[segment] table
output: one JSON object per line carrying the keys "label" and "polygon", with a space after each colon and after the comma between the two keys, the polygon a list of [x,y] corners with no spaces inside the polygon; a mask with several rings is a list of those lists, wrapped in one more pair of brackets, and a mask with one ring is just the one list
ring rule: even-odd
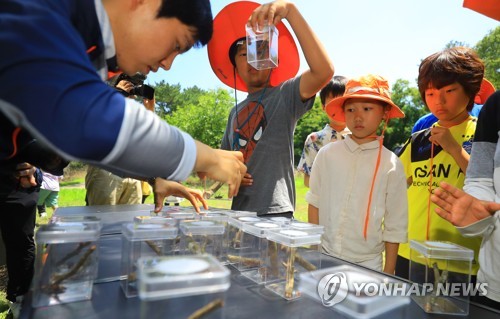
{"label": "table", "polygon": [[[69,215],[83,215],[100,217],[103,223],[100,245],[99,266],[98,276],[94,284],[91,300],[38,308],[31,308],[31,292],[26,296],[22,309],[20,318],[24,319],[81,318],[93,318],[112,319],[116,318],[135,319],[139,318],[140,310],[140,301],[137,297],[133,298],[126,298],[120,286],[121,234],[121,223],[132,221],[133,217],[143,215],[148,215],[153,205],[129,205],[127,206],[103,206],[59,208],[55,214],[60,216]],[[234,268],[230,266],[231,272],[231,286],[227,292],[225,307],[225,314],[227,319],[257,318],[261,319],[298,318],[350,318],[342,314],[325,307],[319,303],[305,297],[292,301],[287,301],[243,276]],[[436,318],[436,315],[426,314],[413,300],[411,303],[374,318]],[[489,319],[500,318],[498,313],[471,302],[469,316],[445,316],[449,318],[474,318]],[[341,265],[351,264],[340,259],[325,256],[322,260],[322,268]]]}

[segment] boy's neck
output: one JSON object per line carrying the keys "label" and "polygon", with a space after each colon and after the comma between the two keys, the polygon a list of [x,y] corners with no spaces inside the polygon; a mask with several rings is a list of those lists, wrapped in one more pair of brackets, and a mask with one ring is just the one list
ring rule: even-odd
{"label": "boy's neck", "polygon": [[462,113],[461,113],[454,118],[453,118],[449,120],[443,120],[439,119],[437,123],[440,126],[448,128],[458,125],[462,123],[467,120],[470,116],[468,112],[466,111]]}

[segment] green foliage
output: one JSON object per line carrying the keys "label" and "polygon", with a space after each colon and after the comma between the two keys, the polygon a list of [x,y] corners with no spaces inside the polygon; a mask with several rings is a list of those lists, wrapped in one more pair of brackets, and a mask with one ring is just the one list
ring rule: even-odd
{"label": "green foliage", "polygon": [[157,106],[155,111],[162,118],[166,115],[176,111],[178,106],[182,104],[182,99],[181,88],[180,84],[173,85],[166,83],[163,80],[155,85],[155,98]]}
{"label": "green foliage", "polygon": [[474,48],[485,64],[485,77],[494,85],[496,89],[500,89],[500,26],[499,26],[489,32],[483,39],[478,42]]}
{"label": "green foliage", "polygon": [[410,136],[413,125],[420,117],[428,112],[424,104],[421,99],[418,89],[409,85],[409,81],[400,79],[398,79],[392,87],[392,101],[401,108],[405,114],[405,118],[390,120],[385,135],[384,144],[388,149],[393,150],[398,146],[402,145]]}
{"label": "green foliage", "polygon": [[230,110],[233,106],[233,100],[228,91],[223,89],[204,91],[203,95],[200,92],[197,100],[188,104],[182,106],[166,118],[168,123],[177,127],[188,133],[196,139],[214,148],[219,148],[226,126],[227,120]]}
{"label": "green foliage", "polygon": [[320,131],[329,121],[329,120],[326,114],[322,109],[321,104],[319,97],[316,98],[312,109],[303,116],[298,122],[295,130],[294,137],[294,159],[295,163],[297,165],[303,150],[304,143],[308,135],[313,132]]}

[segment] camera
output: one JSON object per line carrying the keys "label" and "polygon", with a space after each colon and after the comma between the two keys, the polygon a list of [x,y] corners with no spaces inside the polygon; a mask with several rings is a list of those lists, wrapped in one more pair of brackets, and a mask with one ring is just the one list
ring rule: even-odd
{"label": "camera", "polygon": [[[122,73],[109,79],[108,82],[111,86],[115,87],[120,93],[127,97],[131,95],[136,95],[148,99],[154,99],[154,88],[148,85],[144,84],[146,77],[143,73],[138,72],[132,76]],[[132,88],[129,93],[116,87],[118,83],[123,80],[127,81],[133,84],[133,88]]]}

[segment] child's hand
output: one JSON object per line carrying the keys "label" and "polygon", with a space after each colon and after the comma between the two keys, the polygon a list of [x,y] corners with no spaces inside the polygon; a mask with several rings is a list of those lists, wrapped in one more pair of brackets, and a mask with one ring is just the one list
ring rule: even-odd
{"label": "child's hand", "polygon": [[251,16],[249,18],[247,25],[252,26],[255,32],[258,29],[262,29],[263,26],[265,26],[265,21],[267,20],[269,24],[273,24],[274,25],[278,24],[281,20],[286,18],[288,14],[288,2],[283,0],[278,0],[267,4],[264,4],[255,9]]}
{"label": "child's hand", "polygon": [[448,128],[444,127],[436,126],[431,129],[431,136],[429,139],[431,142],[442,147],[448,154],[453,154],[457,152],[461,152],[461,147],[456,141],[451,134]]}
{"label": "child's hand", "polygon": [[248,173],[247,173],[243,176],[241,184],[243,186],[251,186],[253,184],[253,180],[252,176]]}

